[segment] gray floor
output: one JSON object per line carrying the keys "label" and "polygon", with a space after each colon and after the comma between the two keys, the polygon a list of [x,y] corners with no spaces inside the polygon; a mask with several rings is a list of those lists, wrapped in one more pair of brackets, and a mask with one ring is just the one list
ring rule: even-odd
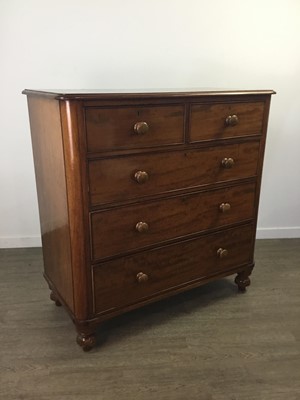
{"label": "gray floor", "polygon": [[90,353],[85,353],[74,343],[75,333],[72,323],[62,308],[57,308],[48,298],[48,289],[42,277],[42,258],[40,249],[13,249],[0,251],[0,369],[0,398],[7,400],[13,399],[48,400],[130,399],[239,400],[300,400],[300,239],[258,241],[256,248],[256,268],[253,273],[251,286],[246,294],[238,294],[231,278],[221,280],[117,318],[106,323],[99,333],[100,345]]}

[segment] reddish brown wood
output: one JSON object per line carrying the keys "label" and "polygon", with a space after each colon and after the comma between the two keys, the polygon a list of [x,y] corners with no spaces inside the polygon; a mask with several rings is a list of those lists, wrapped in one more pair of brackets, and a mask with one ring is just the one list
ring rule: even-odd
{"label": "reddish brown wood", "polygon": [[83,321],[79,322],[75,321],[74,320],[76,328],[78,335],[77,333],[76,340],[77,344],[81,347],[83,351],[87,352],[91,350],[96,344],[97,340],[96,333],[96,324],[94,323],[90,323]]}
{"label": "reddish brown wood", "polygon": [[76,319],[83,320],[89,317],[88,293],[90,291],[88,287],[89,264],[87,262],[87,243],[86,239],[87,235],[87,213],[85,212],[87,208],[85,190],[83,190],[84,174],[83,175],[85,160],[85,148],[80,138],[78,122],[81,109],[80,105],[74,102],[66,101],[60,103],[61,120],[62,128],[62,138],[64,146],[65,168],[65,176],[68,196],[67,200],[69,216],[69,229],[71,244],[72,271],[74,302],[74,312]]}
{"label": "reddish brown wood", "polygon": [[82,334],[78,334],[76,340],[77,344],[86,352],[91,350],[96,344],[96,338],[95,334],[89,334],[87,335],[83,333]]}
{"label": "reddish brown wood", "polygon": [[70,309],[74,311],[72,270],[71,249],[66,182],[65,177],[64,152],[62,140],[62,136],[59,105],[57,101],[41,97],[28,97],[28,102],[32,140],[38,198],[44,262],[44,269],[46,275]]}
{"label": "reddish brown wood", "polygon": [[[144,298],[151,297],[164,290],[171,290],[183,284],[208,276],[231,269],[235,266],[248,265],[252,260],[253,225],[247,225],[241,227],[168,246],[132,255],[104,263],[94,268],[95,311],[99,313],[131,304]],[[148,275],[148,280],[141,285],[136,278],[139,271]],[[220,247],[226,248],[229,256],[219,259],[217,252]]]}
{"label": "reddish brown wood", "polygon": [[[200,187],[204,185],[233,181],[239,179],[254,177],[257,171],[259,140],[245,143],[210,147],[190,150],[129,156],[114,158],[105,158],[89,162],[89,190],[92,206],[116,202],[138,199],[142,197]],[[146,171],[149,179],[143,184],[138,184],[135,178],[136,171]],[[223,168],[221,163],[224,157],[232,157],[235,161],[235,165],[230,169]]]}
{"label": "reddish brown wood", "polygon": [[46,279],[52,292],[51,298],[69,312],[78,332],[77,342],[85,350],[90,350],[96,343],[96,327],[101,321],[135,308],[227,275],[237,273],[236,282],[241,291],[250,284],[249,276],[253,267],[253,253],[263,158],[271,91],[260,91],[145,93],[129,93],[43,92],[27,90],[39,202]]}
{"label": "reddish brown wood", "polygon": [[[184,139],[184,105],[164,106],[162,107],[152,106],[143,107],[142,105],[137,107],[93,108],[86,108],[85,111],[87,142],[88,151],[93,152],[101,151],[109,149],[157,146],[166,144],[183,143]],[[135,129],[137,124],[142,122],[146,123],[149,129],[143,133],[138,133],[139,129]]]}
{"label": "reddish brown wood", "polygon": [[[264,102],[255,102],[253,103],[225,103],[209,105],[205,104],[194,104],[191,108],[190,135],[190,141],[192,142],[224,138],[228,138],[251,135],[260,134],[262,133],[262,127],[264,111]],[[238,117],[238,121],[236,125],[232,126],[226,124],[226,120],[228,117],[233,115]]]}
{"label": "reddish brown wood", "polygon": [[239,291],[244,292],[246,291],[246,289],[251,283],[249,276],[250,276],[254,267],[254,263],[244,270],[238,273],[238,274],[235,279],[235,283],[237,284]]}
{"label": "reddish brown wood", "polygon": [[[209,229],[218,229],[224,226],[252,219],[254,214],[255,183],[251,183],[227,188],[188,195],[177,196],[172,198],[139,204],[93,213],[91,219],[92,254],[94,260],[109,256],[117,255],[142,248],[151,245],[156,245],[161,242],[172,239],[177,239],[184,236],[194,234]],[[148,230],[139,233],[135,226],[140,222],[148,223]],[[220,211],[220,205],[224,202],[228,202],[231,206],[230,210],[226,212]]]}
{"label": "reddish brown wood", "polygon": [[199,98],[203,98],[207,99],[224,96],[240,99],[244,99],[247,95],[252,99],[256,96],[269,96],[276,93],[275,91],[271,90],[227,90],[215,88],[207,89],[195,88],[197,89],[181,90],[174,90],[172,91],[167,89],[142,91],[135,90],[105,89],[84,89],[76,90],[72,89],[58,90],[36,90],[26,89],[21,93],[28,95],[41,95],[45,97],[51,97],[60,100],[92,100],[97,101],[102,100],[106,102],[111,100],[115,101],[124,100],[127,102],[131,100],[136,100],[140,101],[141,99],[162,100],[170,101],[170,99],[178,99],[199,100]]}

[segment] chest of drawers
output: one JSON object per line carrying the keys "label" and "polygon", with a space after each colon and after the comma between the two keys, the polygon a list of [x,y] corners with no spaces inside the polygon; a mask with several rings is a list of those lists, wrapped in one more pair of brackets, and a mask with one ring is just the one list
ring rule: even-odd
{"label": "chest of drawers", "polygon": [[254,265],[253,256],[262,168],[270,101],[273,91],[212,91],[127,93],[75,91],[41,91],[25,90],[28,102],[39,206],[44,262],[44,274],[51,291],[50,297],[58,305],[63,305],[70,315],[78,331],[77,342],[86,351],[95,345],[95,331],[98,324],[109,318],[146,304],[232,274],[236,274],[235,282],[242,292],[250,283],[249,277]]}

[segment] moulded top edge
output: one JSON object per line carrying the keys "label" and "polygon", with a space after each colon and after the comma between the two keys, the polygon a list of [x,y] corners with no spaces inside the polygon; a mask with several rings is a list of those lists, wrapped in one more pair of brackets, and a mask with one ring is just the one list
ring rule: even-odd
{"label": "moulded top edge", "polygon": [[204,88],[202,89],[178,89],[170,90],[172,89],[134,90],[122,89],[118,90],[86,89],[81,89],[77,90],[73,89],[63,90],[38,90],[26,89],[21,92],[27,95],[46,96],[61,100],[72,100],[113,99],[129,98],[136,99],[141,98],[184,97],[193,97],[227,95],[235,96],[236,95],[271,95],[277,93],[272,90],[233,90]]}

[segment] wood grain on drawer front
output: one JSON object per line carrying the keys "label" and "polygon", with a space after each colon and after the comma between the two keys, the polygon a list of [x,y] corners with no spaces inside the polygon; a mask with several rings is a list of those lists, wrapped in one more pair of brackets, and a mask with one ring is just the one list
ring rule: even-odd
{"label": "wood grain on drawer front", "polygon": [[[208,229],[220,227],[250,219],[254,217],[254,205],[255,183],[251,183],[232,187],[187,195],[183,195],[172,198],[154,201],[144,204],[128,206],[92,213],[91,217],[92,249],[92,258],[96,260],[101,258],[134,250],[164,241],[199,232]],[[138,226],[141,230],[146,229],[146,231],[138,232],[137,223],[144,223]],[[226,211],[222,211],[222,206],[231,208]]]}
{"label": "wood grain on drawer front", "polygon": [[[141,106],[133,107],[105,108],[86,108],[85,113],[87,140],[87,147],[89,152],[99,152],[105,150],[128,148],[141,148],[171,144],[183,143],[184,139],[184,105],[173,105],[171,106],[152,106],[145,107]],[[137,122],[145,122],[149,130],[144,133],[136,133],[134,127]]]}
{"label": "wood grain on drawer front", "polygon": [[[190,142],[194,142],[206,140],[210,140],[260,134],[262,133],[262,126],[264,110],[264,102],[254,102],[252,103],[235,103],[213,104],[196,104],[191,106],[190,127]],[[237,115],[238,120],[236,125],[232,126],[226,124],[226,118],[234,115]]]}
{"label": "wood grain on drawer front", "polygon": [[[128,305],[138,301],[155,295],[162,292],[186,285],[195,281],[252,262],[252,249],[254,237],[254,228],[251,224],[244,226],[190,240],[121,258],[100,264],[93,269],[95,312],[98,313]],[[139,283],[136,276],[141,272],[147,275],[148,281]],[[222,259],[218,255],[219,248],[228,250],[228,255]]]}
{"label": "wood grain on drawer front", "polygon": [[[89,188],[90,202],[92,206],[135,199],[141,197],[165,193],[188,188],[197,187],[207,184],[223,182],[255,176],[256,175],[259,149],[259,142],[249,142],[247,143],[191,150],[160,153],[149,155],[138,155],[94,160],[89,162]],[[147,173],[149,178],[145,183],[137,183],[135,176],[136,171],[143,171]],[[233,158],[234,164],[231,169],[224,168],[221,163],[224,158]]]}

